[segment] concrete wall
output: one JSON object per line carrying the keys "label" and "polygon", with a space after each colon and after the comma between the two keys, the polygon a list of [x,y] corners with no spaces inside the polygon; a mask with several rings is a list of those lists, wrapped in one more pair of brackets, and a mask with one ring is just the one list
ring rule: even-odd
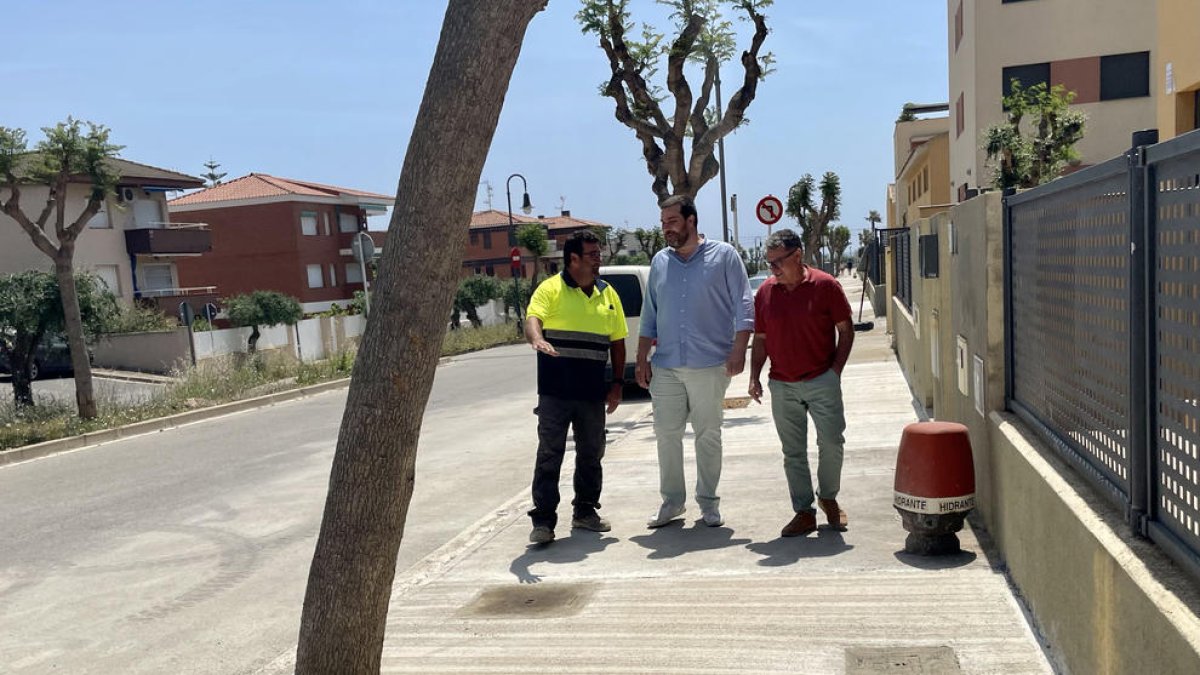
{"label": "concrete wall", "polygon": [[[947,214],[917,224],[912,232],[939,232],[940,274],[938,280],[913,279],[913,300],[921,325],[894,300],[889,324],[895,332],[898,358],[916,393],[933,388],[933,417],[967,425],[974,455],[978,511],[996,543],[1004,565],[1068,673],[1200,673],[1200,588],[1152,544],[1132,538],[1120,512],[1073,472],[1018,421],[1004,412],[1003,217],[1001,196],[991,192],[958,205]],[[931,319],[937,311],[936,330]]]}
{"label": "concrete wall", "polygon": [[1183,576],[1162,552],[1144,540],[1133,538],[1117,512],[1040,443],[1012,415],[993,413],[988,420],[997,493],[1000,497],[988,519],[991,532],[1005,559],[1008,571],[1060,660],[1074,673],[1200,673],[1200,599],[1195,582]]}
{"label": "concrete wall", "polygon": [[[1158,0],[1158,66],[1152,74],[1153,92],[1156,96],[1156,118],[1161,140],[1166,140],[1194,128],[1196,92],[1200,87],[1200,42],[1197,38],[1197,28],[1200,24],[1200,4],[1193,0]],[[1167,92],[1167,64],[1170,64],[1174,83],[1174,92]]]}
{"label": "concrete wall", "polygon": [[94,348],[94,363],[95,367],[155,373],[167,373],[191,363],[186,330],[179,330],[113,335],[102,337]]}

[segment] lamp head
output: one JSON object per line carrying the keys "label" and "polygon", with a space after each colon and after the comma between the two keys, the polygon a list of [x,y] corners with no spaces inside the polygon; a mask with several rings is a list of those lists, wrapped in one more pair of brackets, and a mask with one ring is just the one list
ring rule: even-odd
{"label": "lamp head", "polygon": [[529,194],[526,191],[523,195],[521,210],[527,215],[532,212],[533,208]]}

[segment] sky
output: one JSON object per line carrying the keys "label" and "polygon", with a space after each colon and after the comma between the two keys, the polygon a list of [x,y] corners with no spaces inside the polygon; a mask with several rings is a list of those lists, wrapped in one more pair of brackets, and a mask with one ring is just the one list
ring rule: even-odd
{"label": "sky", "polygon": [[[199,175],[211,157],[231,179],[253,171],[393,195],[447,5],[446,0],[238,0],[210,0],[204,3],[57,0],[51,7],[34,0],[15,0],[6,6],[5,23],[29,29],[7,32],[1,66],[0,125],[28,130],[31,143],[41,138],[40,128],[73,117],[107,125],[126,159]],[[749,247],[768,233],[754,217],[753,204],[770,193],[786,201],[787,189],[806,173],[837,172],[843,187],[842,221],[856,231],[865,227],[868,210],[885,211],[885,187],[893,179],[892,134],[903,103],[947,101],[946,4],[942,0],[830,2],[823,0],[778,0],[765,11],[771,32],[763,48],[776,56],[775,72],[762,81],[746,115],[752,122],[725,139],[727,193],[738,195],[738,238]],[[579,0],[553,0],[530,24],[481,179],[492,185],[492,207],[506,211],[505,180],[515,172],[525,176],[536,215],[556,215],[564,205],[575,216],[619,227],[655,227],[660,216],[635,134],[614,118],[612,101],[597,94],[609,74],[606,59],[594,36],[582,34],[575,20]],[[720,186],[714,178],[697,196],[701,231],[721,238]],[[667,28],[662,7],[649,0],[631,0],[634,19]],[[721,69],[726,103],[743,75],[736,61]],[[487,209],[487,186],[481,183],[474,208]],[[511,180],[516,209],[521,199],[521,179]],[[748,26],[743,23],[739,51],[748,45]],[[386,217],[375,217],[371,229],[386,229]]]}

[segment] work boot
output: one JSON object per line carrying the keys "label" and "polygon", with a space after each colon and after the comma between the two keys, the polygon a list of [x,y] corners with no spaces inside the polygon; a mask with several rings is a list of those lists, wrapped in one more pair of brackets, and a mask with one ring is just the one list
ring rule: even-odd
{"label": "work boot", "polygon": [[786,537],[794,537],[804,535],[815,531],[817,528],[815,513],[811,511],[803,511],[795,514],[793,518],[781,531],[781,536]]}
{"label": "work boot", "polygon": [[572,527],[598,532],[607,532],[611,530],[611,526],[608,520],[601,517],[594,512],[588,515],[574,517],[572,521]]}
{"label": "work boot", "polygon": [[827,521],[832,528],[839,531],[846,531],[848,523],[848,516],[839,506],[835,499],[819,499],[818,502],[820,507],[827,517]]}
{"label": "work boot", "polygon": [[540,525],[533,528],[529,536],[529,541],[534,544],[544,545],[552,542],[555,537],[553,530],[549,526]]}

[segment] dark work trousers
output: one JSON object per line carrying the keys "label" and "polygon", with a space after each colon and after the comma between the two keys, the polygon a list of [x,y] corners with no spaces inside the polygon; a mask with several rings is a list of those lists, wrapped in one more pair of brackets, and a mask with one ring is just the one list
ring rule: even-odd
{"label": "dark work trousers", "polygon": [[532,486],[534,508],[529,512],[533,525],[554,528],[557,522],[557,507],[560,501],[559,481],[561,467],[565,452],[568,426],[573,427],[576,459],[574,477],[574,517],[585,517],[598,510],[602,484],[602,471],[601,462],[605,449],[605,402],[571,400],[550,396],[539,396],[537,409],[539,442]]}

